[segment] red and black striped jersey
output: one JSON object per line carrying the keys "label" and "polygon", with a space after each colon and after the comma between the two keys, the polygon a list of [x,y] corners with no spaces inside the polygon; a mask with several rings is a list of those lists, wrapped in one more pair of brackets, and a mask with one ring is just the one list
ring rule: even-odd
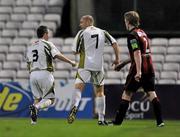
{"label": "red and black striped jersey", "polygon": [[154,74],[154,70],[152,62],[151,49],[150,50],[149,40],[146,34],[142,29],[138,28],[134,28],[129,32],[127,40],[128,44],[129,53],[131,58],[131,70],[134,71],[135,71],[134,73],[136,73],[136,67],[135,64],[134,55],[134,51],[139,50],[141,51],[142,63],[141,68],[142,74]]}

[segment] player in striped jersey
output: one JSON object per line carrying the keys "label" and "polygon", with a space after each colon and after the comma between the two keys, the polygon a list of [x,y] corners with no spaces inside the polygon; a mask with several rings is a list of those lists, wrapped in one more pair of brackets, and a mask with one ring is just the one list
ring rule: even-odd
{"label": "player in striped jersey", "polygon": [[129,11],[124,14],[124,19],[126,28],[129,32],[127,39],[128,47],[131,60],[131,64],[129,72],[127,77],[122,96],[122,101],[121,99],[120,105],[117,111],[115,119],[113,122],[114,125],[121,125],[128,109],[132,96],[141,86],[147,94],[151,102],[153,107],[156,120],[157,127],[162,127],[165,125],[162,118],[161,105],[157,95],[155,91],[155,74],[152,61],[152,56],[149,42],[148,38],[146,34],[143,30],[139,28],[140,22],[139,14],[137,12],[133,11]]}
{"label": "player in striped jersey", "polygon": [[80,20],[80,25],[81,29],[77,34],[74,40],[73,46],[72,48],[75,54],[80,54],[80,58],[77,75],[76,77],[74,93],[72,99],[72,108],[68,117],[68,123],[72,123],[75,119],[78,108],[79,103],[81,99],[81,95],[85,85],[85,83],[91,82],[94,85],[96,93],[96,98],[95,100],[97,108],[98,118],[98,124],[101,125],[107,125],[106,121],[104,120],[105,110],[105,105],[104,84],[104,75],[103,62],[104,46],[105,46],[107,42],[114,50],[115,54],[115,59],[113,63],[113,64],[117,65],[119,62],[119,49],[116,40],[106,31],[101,29],[94,26],[94,21],[93,17],[89,15],[84,15]]}
{"label": "player in striped jersey", "polygon": [[53,103],[55,98],[54,91],[54,78],[52,74],[53,70],[53,65],[52,60],[56,58],[72,65],[72,66],[76,66],[76,63],[67,58],[62,54],[60,52],[55,46],[53,43],[48,41],[48,28],[45,26],[39,26],[37,30],[37,35],[39,39],[30,46],[27,51],[27,61],[28,67],[30,74],[30,84],[31,88],[34,98],[34,104],[30,105],[31,119],[31,124],[35,124],[37,120],[37,113],[38,109],[41,109],[49,107]]}

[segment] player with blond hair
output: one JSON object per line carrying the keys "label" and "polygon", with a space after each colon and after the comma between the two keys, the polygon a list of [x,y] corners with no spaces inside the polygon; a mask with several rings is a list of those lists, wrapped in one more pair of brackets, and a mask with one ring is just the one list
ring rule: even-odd
{"label": "player with blond hair", "polygon": [[130,68],[126,81],[121,99],[120,105],[116,113],[115,120],[111,122],[115,125],[121,125],[128,109],[132,96],[141,86],[148,95],[153,107],[156,120],[157,127],[162,127],[165,125],[162,118],[161,107],[161,105],[157,95],[155,91],[155,74],[152,61],[151,46],[150,48],[149,40],[146,34],[143,30],[139,28],[140,23],[140,19],[139,14],[135,11],[129,11],[124,14],[124,20],[126,28],[129,32],[127,39],[128,47],[130,56],[131,64]]}
{"label": "player with blond hair", "polygon": [[94,21],[93,17],[89,15],[86,15],[81,17],[80,21],[80,25],[81,29],[77,34],[74,40],[73,46],[72,48],[75,54],[79,54],[80,55],[80,59],[76,78],[75,83],[75,87],[72,99],[72,108],[69,114],[68,119],[68,123],[72,124],[75,119],[79,104],[81,99],[81,95],[84,88],[85,84],[89,82],[93,84],[95,88],[95,92],[96,96],[95,101],[97,107],[98,119],[98,125],[107,125],[107,123],[104,118],[105,114],[105,105],[104,84],[104,77],[103,60],[104,48],[107,42],[114,49],[115,55],[115,59],[113,63],[115,65],[119,63],[119,49],[116,40],[106,31],[101,29],[94,26]]}

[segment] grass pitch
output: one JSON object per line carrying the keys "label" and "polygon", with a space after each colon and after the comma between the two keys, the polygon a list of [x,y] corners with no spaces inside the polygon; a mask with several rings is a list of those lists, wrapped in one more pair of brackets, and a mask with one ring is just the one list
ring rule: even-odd
{"label": "grass pitch", "polygon": [[88,120],[76,119],[76,121],[72,124],[71,125],[67,124],[67,123],[66,119],[41,119],[43,118],[38,119],[38,123],[36,125],[32,125],[30,124],[30,120],[27,118],[22,119],[20,118],[0,118],[0,137],[180,137],[180,121],[165,121],[165,127],[161,128],[157,128],[155,125],[155,121],[153,120],[125,120],[122,126],[98,126],[97,124],[97,120]]}

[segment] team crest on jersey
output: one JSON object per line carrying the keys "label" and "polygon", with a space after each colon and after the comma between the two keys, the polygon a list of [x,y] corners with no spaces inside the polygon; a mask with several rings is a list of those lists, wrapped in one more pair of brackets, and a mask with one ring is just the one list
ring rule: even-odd
{"label": "team crest on jersey", "polygon": [[131,41],[130,39],[131,46],[133,50],[138,48],[137,40],[136,39],[132,39]]}

